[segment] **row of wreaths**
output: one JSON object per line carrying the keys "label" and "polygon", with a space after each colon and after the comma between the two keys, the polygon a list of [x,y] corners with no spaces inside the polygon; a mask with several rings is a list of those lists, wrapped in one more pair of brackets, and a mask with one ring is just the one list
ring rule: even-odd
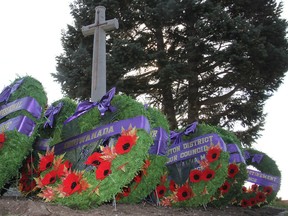
{"label": "row of wreaths", "polygon": [[280,178],[281,174],[274,160],[265,154],[254,149],[242,149],[240,142],[234,134],[220,128],[195,122],[177,131],[169,131],[168,121],[161,112],[124,95],[115,95],[115,88],[111,89],[100,101],[94,103],[85,101],[78,103],[68,98],[63,98],[47,107],[47,96],[40,82],[29,76],[25,76],[17,79],[3,90],[0,95],[0,188],[4,192],[6,186],[13,181],[24,196],[40,196],[46,201],[58,203],[74,208],[85,209],[111,202],[128,203],[138,203],[144,200],[161,206],[190,207],[196,207],[202,205],[211,205],[219,207],[229,205],[238,205],[244,207],[260,207],[269,203],[275,199],[280,186]]}

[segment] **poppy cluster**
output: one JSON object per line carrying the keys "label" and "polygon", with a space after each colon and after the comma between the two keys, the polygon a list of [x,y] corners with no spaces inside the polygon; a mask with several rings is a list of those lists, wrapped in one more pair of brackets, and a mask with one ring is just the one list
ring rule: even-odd
{"label": "poppy cluster", "polygon": [[[27,161],[28,166],[26,166],[26,170],[22,174],[22,181],[19,185],[21,191],[26,192],[39,189],[40,191],[37,195],[42,198],[46,201],[51,201],[58,197],[64,197],[69,196],[75,193],[80,193],[85,190],[90,186],[87,182],[83,177],[83,172],[72,171],[72,163],[68,160],[64,160],[64,155],[54,155],[54,148],[51,149],[46,151],[45,155],[39,154],[39,160],[36,169],[33,165],[33,161]],[[29,186],[25,180],[28,178],[26,176],[27,172],[30,176],[34,176],[33,180]],[[29,167],[28,172],[26,171]]]}
{"label": "poppy cluster", "polygon": [[127,130],[122,130],[121,136],[118,139],[115,145],[115,146],[108,147],[110,146],[103,147],[101,152],[95,152],[90,155],[87,159],[85,163],[86,165],[90,165],[95,167],[95,178],[98,180],[103,180],[112,173],[111,167],[114,159],[118,155],[125,154],[129,152],[136,143],[137,139],[136,133],[136,129],[134,128],[130,128]]}
{"label": "poppy cluster", "polygon": [[254,184],[248,188],[244,186],[242,188],[242,192],[245,198],[242,198],[240,202],[240,204],[241,206],[246,208],[247,207],[259,206],[264,203],[265,203],[268,196],[272,194],[273,190],[274,189],[270,186],[266,186],[262,187],[258,186],[260,185]]}

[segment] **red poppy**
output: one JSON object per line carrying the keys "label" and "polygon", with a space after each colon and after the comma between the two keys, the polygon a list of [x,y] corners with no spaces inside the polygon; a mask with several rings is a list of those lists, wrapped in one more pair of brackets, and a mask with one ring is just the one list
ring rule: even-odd
{"label": "red poppy", "polygon": [[107,161],[103,161],[96,170],[96,179],[101,180],[105,179],[110,173],[111,175],[112,170],[111,172],[111,162]]}
{"label": "red poppy", "polygon": [[205,181],[208,181],[214,178],[215,176],[215,171],[209,168],[206,168],[202,173],[201,179]]}
{"label": "red poppy", "polygon": [[48,151],[45,156],[40,156],[39,166],[39,170],[42,171],[44,171],[50,168],[50,166],[51,168],[53,163],[54,157],[54,151]]}
{"label": "red poppy", "polygon": [[218,160],[219,157],[221,152],[221,148],[218,146],[213,146],[211,147],[210,147],[206,155],[206,158],[210,163],[215,161]]}
{"label": "red poppy", "polygon": [[187,200],[191,198],[193,193],[191,188],[187,185],[182,185],[184,186],[181,186],[178,190],[176,195],[178,199],[178,201],[182,201]]}
{"label": "red poppy", "polygon": [[256,196],[256,200],[258,203],[263,202],[266,200],[266,195],[264,193],[259,191],[260,192],[257,192]]}
{"label": "red poppy", "polygon": [[48,172],[43,178],[41,181],[41,182],[43,186],[55,183],[56,182],[57,172],[55,170],[51,170],[53,171]]}
{"label": "red poppy", "polygon": [[129,195],[131,191],[130,187],[125,187],[124,186],[122,194],[124,198],[125,197],[129,196]]}
{"label": "red poppy", "polygon": [[249,200],[246,199],[242,199],[240,203],[241,206],[245,208],[249,206],[250,206],[250,204]]}
{"label": "red poppy", "polygon": [[242,192],[245,192],[243,193],[247,192],[247,188],[244,186],[242,186]]}
{"label": "red poppy", "polygon": [[164,185],[158,185],[156,188],[156,194],[158,198],[159,199],[163,198],[167,189]]}
{"label": "red poppy", "polygon": [[4,146],[5,138],[5,134],[4,133],[0,133],[0,149]]}
{"label": "red poppy", "polygon": [[125,135],[123,135],[119,137],[115,145],[115,150],[117,154],[123,154],[128,153],[131,149],[136,143],[137,137],[135,136]]}
{"label": "red poppy", "polygon": [[200,181],[201,181],[202,172],[200,170],[196,169],[195,169],[191,171],[190,170],[189,178],[190,176],[190,180],[192,183],[196,183]]}
{"label": "red poppy", "polygon": [[221,194],[229,193],[228,192],[229,190],[231,185],[230,184],[228,181],[223,182],[225,183],[220,187]]}
{"label": "red poppy", "polygon": [[257,184],[253,184],[251,187],[251,190],[255,192],[258,191],[258,185]]}
{"label": "red poppy", "polygon": [[265,186],[263,190],[266,195],[270,195],[273,191],[273,188],[270,186]]}
{"label": "red poppy", "polygon": [[257,201],[255,197],[251,197],[249,200],[250,207],[251,206],[253,206],[257,204]]}
{"label": "red poppy", "polygon": [[100,167],[98,166],[105,160],[103,159],[102,158],[103,155],[102,154],[98,152],[94,152],[93,154],[88,157],[85,163],[87,165],[92,165],[96,167]]}
{"label": "red poppy", "polygon": [[170,180],[169,187],[169,188],[172,192],[176,191],[176,185],[174,180]]}
{"label": "red poppy", "polygon": [[60,164],[57,170],[57,176],[60,178],[64,176],[64,175],[68,173],[68,172],[71,168],[72,167],[72,163],[68,160],[64,161],[66,162]]}
{"label": "red poppy", "polygon": [[234,178],[235,176],[239,171],[239,167],[235,164],[229,164],[228,171],[228,175],[230,178]]}
{"label": "red poppy", "polygon": [[138,175],[135,176],[133,180],[135,181],[133,182],[140,183],[142,178],[143,172],[139,172]]}
{"label": "red poppy", "polygon": [[66,195],[64,196],[68,196],[76,192],[81,192],[81,186],[80,182],[82,178],[82,175],[80,174],[74,173],[76,172],[72,172],[68,174],[67,177],[64,178],[62,188],[61,186],[61,191]]}

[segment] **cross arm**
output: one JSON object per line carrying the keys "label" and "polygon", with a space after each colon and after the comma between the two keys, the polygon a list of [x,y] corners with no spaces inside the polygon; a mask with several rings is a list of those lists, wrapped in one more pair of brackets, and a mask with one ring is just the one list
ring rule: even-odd
{"label": "cross arm", "polygon": [[119,23],[117,19],[115,17],[114,19],[106,20],[105,22],[98,24],[98,25],[94,23],[94,24],[89,25],[85,26],[83,26],[81,30],[82,30],[82,34],[86,37],[86,36],[93,35],[96,27],[101,27],[105,32],[120,28],[119,27]]}

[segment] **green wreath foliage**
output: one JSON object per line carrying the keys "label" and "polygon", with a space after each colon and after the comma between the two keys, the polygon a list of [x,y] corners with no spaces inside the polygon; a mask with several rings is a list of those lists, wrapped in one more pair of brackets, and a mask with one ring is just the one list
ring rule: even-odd
{"label": "green wreath foliage", "polygon": [[[248,177],[247,173],[246,164],[244,163],[233,163],[233,166],[232,164],[228,166],[228,173],[229,171],[229,166],[233,167],[235,165],[237,166],[239,171],[238,171],[236,175],[231,175],[230,178],[228,174],[224,183],[217,191],[213,196],[211,199],[212,201],[208,204],[217,207],[221,207],[225,206],[229,204],[236,199],[241,194],[242,190],[242,186],[247,178]],[[243,150],[241,146],[241,142],[240,141],[234,133],[227,130],[225,130],[219,127],[215,127],[215,128],[220,136],[224,141],[227,144],[232,144],[230,143],[236,144],[241,152],[242,156],[243,154]],[[236,170],[238,169],[235,166]]]}
{"label": "green wreath foliage", "polygon": [[[213,196],[218,189],[223,183],[227,175],[227,170],[229,157],[229,153],[221,150],[220,155],[218,159],[210,163],[206,164],[206,166],[215,172],[214,178],[208,181],[190,182],[188,178],[184,183],[180,185],[175,183],[176,181],[172,184],[173,177],[170,176],[170,171],[168,167],[168,176],[161,177],[166,180],[163,185],[165,186],[164,193],[162,191],[161,197],[157,196],[160,200],[161,205],[171,205],[174,207],[196,207],[201,205],[205,205],[210,202],[211,196]],[[195,132],[183,137],[183,140],[189,140],[196,137],[206,134],[211,133],[217,133],[217,131],[214,127],[207,125],[203,124],[199,124]],[[172,191],[178,187],[187,191],[184,191],[185,195],[189,194],[188,199],[179,200],[175,199],[175,192]],[[193,171],[197,169],[192,169],[189,171]],[[179,188],[177,194],[180,190]],[[174,184],[174,186],[170,186]]]}
{"label": "green wreath foliage", "polygon": [[[274,191],[271,187],[271,191],[268,186],[267,190],[266,191],[266,187],[259,185],[255,184],[250,187],[251,188],[246,188],[244,185],[242,188],[242,192],[239,197],[238,196],[236,200],[234,200],[233,204],[251,208],[256,207],[261,207],[266,205],[270,203],[276,198],[278,191]],[[252,148],[248,148],[250,149],[243,149],[248,152],[249,152],[250,155],[261,154],[263,155],[263,157],[259,164],[257,161],[252,161],[252,157],[248,159],[246,159],[246,163],[248,167],[250,165],[252,166],[258,170],[263,173],[281,178],[281,173],[275,161],[271,158],[265,153]],[[256,198],[259,193],[262,196],[263,200],[258,202]]]}
{"label": "green wreath foliage", "polygon": [[[37,135],[38,128],[42,121],[42,117],[44,113],[44,109],[47,104],[47,97],[43,87],[41,83],[37,80],[30,76],[24,76],[16,79],[11,85],[13,85],[21,79],[23,79],[22,84],[18,87],[16,91],[12,93],[7,103],[29,96],[35,99],[39,104],[42,108],[42,114],[41,118],[37,119],[26,110],[22,110],[16,111],[8,115],[0,120],[0,124],[1,123],[18,116],[23,115],[28,117],[36,123],[36,125],[30,137],[15,130],[13,131],[4,131],[5,137],[4,147],[0,150],[0,156],[1,160],[0,167],[0,189],[4,187],[5,184],[13,178],[18,176],[20,167],[21,167],[23,162],[32,150],[32,146],[35,139]],[[2,101],[1,105],[5,103]]]}
{"label": "green wreath foliage", "polygon": [[[86,209],[99,206],[101,204],[113,200],[118,193],[122,191],[123,187],[129,183],[134,178],[144,165],[145,160],[148,156],[148,152],[149,148],[153,142],[151,135],[143,129],[137,129],[137,142],[128,153],[122,155],[118,155],[113,159],[111,167],[111,174],[101,180],[95,178],[95,168],[92,167],[88,168],[78,163],[75,167],[71,158],[77,159],[77,156],[81,148],[75,150],[67,151],[64,156],[64,159],[72,162],[74,170],[83,169],[83,178],[87,181],[90,186],[87,190],[67,196],[61,197],[58,196],[52,201],[73,208],[82,209]],[[106,112],[104,116],[101,116],[99,110],[95,107],[67,124],[62,129],[62,137],[68,138],[90,130],[103,125],[125,119],[135,117],[141,115],[148,115],[146,110],[143,105],[137,102],[131,98],[125,95],[115,95],[111,101],[111,105],[116,108],[116,112]],[[94,151],[99,151],[99,145],[103,144],[101,139],[98,143],[92,143],[91,147],[95,148]],[[117,137],[111,137],[110,140],[117,139]],[[83,164],[86,161],[82,161]]]}
{"label": "green wreath foliage", "polygon": [[[166,170],[165,164],[167,161],[166,155],[149,154],[148,158],[147,158],[143,168],[133,180],[133,181],[128,184],[125,188],[126,189],[124,193],[117,194],[119,199],[118,202],[121,203],[138,203],[142,201],[154,190],[159,183],[162,176]],[[148,107],[147,109],[148,113],[147,116],[149,120],[151,128],[155,128],[160,127],[164,129],[168,136],[169,132],[169,124],[167,119],[164,114],[163,114],[158,110],[154,108]]]}

